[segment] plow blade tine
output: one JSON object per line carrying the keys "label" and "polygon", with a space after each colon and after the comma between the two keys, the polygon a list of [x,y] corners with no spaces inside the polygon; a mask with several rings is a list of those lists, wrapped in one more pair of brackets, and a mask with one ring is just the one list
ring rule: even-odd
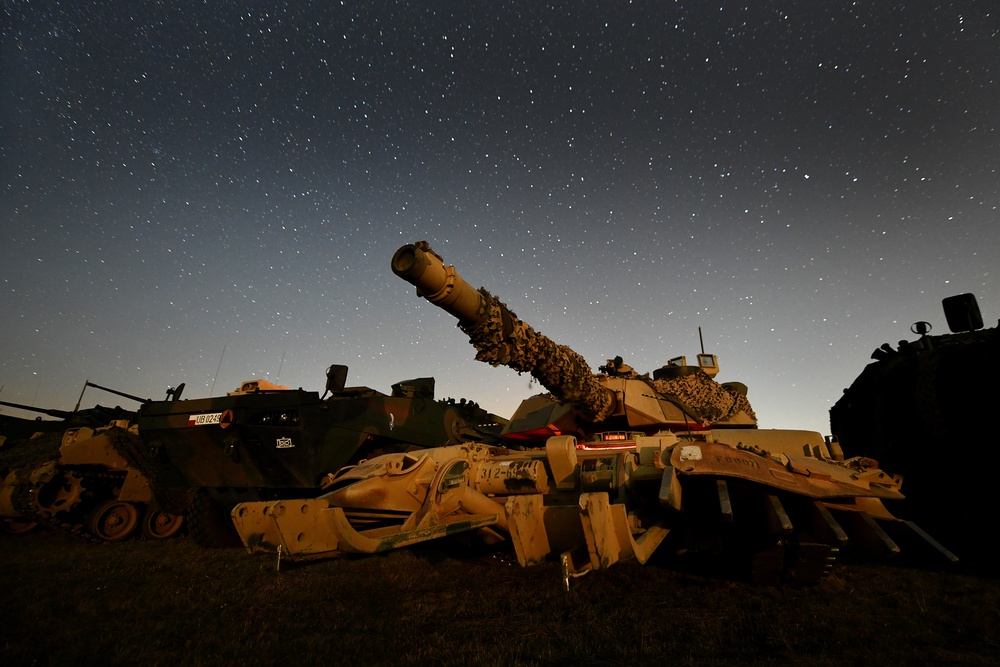
{"label": "plow blade tine", "polygon": [[843,546],[849,541],[848,535],[833,516],[829,509],[817,501],[811,504],[813,524],[818,535],[828,542]]}
{"label": "plow blade tine", "polygon": [[888,556],[897,556],[900,552],[900,548],[896,543],[868,512],[852,512],[854,533],[852,537],[856,538],[864,548],[873,553]]}
{"label": "plow blade tine", "polygon": [[905,526],[908,530],[897,530],[896,535],[897,539],[907,541],[904,546],[908,549],[912,548],[923,551],[927,554],[926,548],[929,547],[935,558],[939,556],[944,558],[951,563],[959,563],[959,557],[952,552],[912,521],[904,520],[894,524],[901,529]]}
{"label": "plow blade tine", "polygon": [[957,563],[960,559],[953,553],[924,531],[916,524],[911,521],[904,521],[905,524],[917,535],[921,538],[936,551],[942,555],[951,562]]}
{"label": "plow blade tine", "polygon": [[769,529],[772,534],[785,535],[790,535],[793,531],[793,525],[780,500],[776,495],[768,495],[766,504]]}
{"label": "plow blade tine", "polygon": [[720,506],[721,517],[724,522],[729,523],[733,523],[733,512],[727,482],[723,479],[717,479],[717,489]]}

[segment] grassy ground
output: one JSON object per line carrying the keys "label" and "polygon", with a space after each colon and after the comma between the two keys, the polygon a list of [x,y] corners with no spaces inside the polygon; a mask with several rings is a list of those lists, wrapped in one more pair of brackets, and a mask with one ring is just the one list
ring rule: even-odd
{"label": "grassy ground", "polygon": [[676,572],[665,568],[625,564],[581,578],[566,594],[555,564],[523,570],[504,557],[452,556],[441,544],[365,558],[348,558],[275,569],[275,560],[234,550],[205,550],[185,538],[162,542],[138,541],[116,544],[86,544],[59,533],[41,532],[18,537],[0,536],[0,585],[3,597],[0,650],[5,665],[60,665],[80,661],[113,665],[402,664],[469,665],[649,664],[654,661],[684,664],[998,664],[1000,660],[1000,581],[994,578],[870,565],[839,566],[821,585],[807,589],[762,587]]}

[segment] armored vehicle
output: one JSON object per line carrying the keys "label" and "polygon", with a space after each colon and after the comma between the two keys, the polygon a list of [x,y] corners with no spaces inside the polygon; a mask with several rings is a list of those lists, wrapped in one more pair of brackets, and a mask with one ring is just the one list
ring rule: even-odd
{"label": "armored vehicle", "polygon": [[134,421],[136,413],[119,407],[109,408],[100,405],[81,410],[79,406],[87,387],[93,387],[143,403],[149,400],[95,384],[87,380],[74,411],[40,408],[3,401],[2,405],[44,414],[58,419],[44,421],[9,418],[0,425],[0,528],[12,533],[25,532],[40,524],[65,531],[79,537],[100,541],[120,541],[134,534],[138,527],[146,538],[163,539],[176,535],[184,525],[183,513],[167,513],[156,504],[147,478],[141,473],[132,454],[141,449]]}
{"label": "armored vehicle", "polygon": [[900,340],[895,348],[887,342],[874,351],[870,362],[830,410],[831,427],[846,452],[867,452],[906,477],[908,512],[921,517],[927,527],[956,549],[965,562],[987,560],[990,541],[978,538],[982,533],[982,518],[971,508],[990,507],[990,485],[977,477],[965,475],[940,475],[944,461],[973,456],[978,469],[989,475],[1000,466],[996,435],[988,428],[989,416],[996,407],[1000,393],[992,381],[1000,376],[1000,327],[985,328],[976,297],[967,293],[944,298],[942,305],[950,333],[931,334],[932,326],[923,320],[910,327],[917,340]]}
{"label": "armored vehicle", "polygon": [[33,523],[40,523],[82,536],[113,542],[129,538],[139,526],[143,535],[154,540],[175,536],[183,526],[184,515],[164,512],[156,505],[148,480],[119,452],[135,448],[138,437],[134,426],[123,420],[95,429],[84,427],[68,429],[62,434],[58,458],[34,467],[30,465],[9,470],[0,489],[0,517],[9,532],[20,532],[31,528]]}
{"label": "armored vehicle", "polygon": [[144,403],[139,412],[138,426],[148,459],[147,466],[158,496],[165,508],[187,503],[190,533],[203,546],[240,545],[228,512],[240,501],[317,496],[325,474],[374,455],[473,441],[496,441],[503,421],[469,400],[434,400],[434,378],[421,378],[395,383],[390,396],[364,386],[346,387],[347,366],[333,365],[328,369],[325,394],[252,380],[221,397]]}
{"label": "armored vehicle", "polygon": [[574,576],[633,557],[645,563],[662,543],[672,552],[696,552],[738,568],[757,581],[815,582],[828,571],[836,554],[850,542],[884,554],[898,553],[903,542],[923,545],[950,561],[955,557],[915,525],[895,518],[881,502],[901,499],[900,480],[879,469],[875,461],[861,456],[845,460],[834,443],[811,431],[760,430],[742,383],[717,384],[718,360],[711,354],[699,354],[697,367],[678,357],[650,375],[640,375],[616,357],[594,374],[580,355],[535,331],[485,289],[474,290],[424,242],[399,248],[392,260],[392,271],[417,287],[417,293],[456,317],[481,361],[529,373],[551,393],[526,399],[502,432],[506,442],[537,446],[520,451],[477,443],[377,457],[330,475],[320,498],[239,504],[232,513],[246,548],[296,558],[375,552],[472,529],[492,540],[510,539],[521,565],[532,565],[552,555],[561,559],[566,586]]}

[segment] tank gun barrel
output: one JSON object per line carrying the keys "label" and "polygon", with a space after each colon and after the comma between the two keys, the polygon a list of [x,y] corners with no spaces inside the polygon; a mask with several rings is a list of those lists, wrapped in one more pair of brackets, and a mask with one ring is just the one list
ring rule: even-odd
{"label": "tank gun barrel", "polygon": [[126,398],[130,399],[143,404],[151,402],[150,398],[144,398],[106,387],[91,382],[87,380],[81,393],[74,411],[79,410],[80,405],[84,393],[88,387],[92,387],[98,389]]}
{"label": "tank gun barrel", "polygon": [[[73,411],[67,411],[56,409],[41,408],[27,405],[3,401],[0,401],[0,405],[11,407],[43,414],[53,417],[69,421],[76,419],[81,419],[80,405],[82,401],[83,395],[88,387],[92,387],[126,398],[142,403],[149,403],[151,399],[135,396],[130,394],[93,383],[88,380],[85,383],[75,407]],[[100,406],[96,406],[102,412],[109,410]]]}
{"label": "tank gun barrel", "polygon": [[66,411],[55,409],[40,408],[23,404],[4,401],[0,401],[0,405],[45,414],[54,417],[66,420],[70,419],[76,414],[73,412]]}
{"label": "tank gun barrel", "polygon": [[424,242],[402,246],[393,256],[391,266],[394,273],[415,286],[418,294],[457,318],[461,325],[476,325],[484,315],[486,307],[483,295],[468,284],[455,270],[453,266],[445,265],[442,259]]}
{"label": "tank gun barrel", "polygon": [[561,402],[570,403],[590,419],[601,422],[614,412],[616,405],[614,393],[603,386],[595,377],[583,357],[566,346],[557,344],[522,321],[503,303],[483,288],[475,290],[424,241],[401,247],[393,256],[391,266],[394,273],[415,286],[418,294],[457,318],[460,329],[468,335],[477,352],[476,359],[496,366],[501,364],[520,372],[528,372]]}

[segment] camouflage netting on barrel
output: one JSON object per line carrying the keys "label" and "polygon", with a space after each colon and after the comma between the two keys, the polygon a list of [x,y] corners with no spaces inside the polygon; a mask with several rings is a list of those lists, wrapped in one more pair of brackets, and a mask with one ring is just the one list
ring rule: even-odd
{"label": "camouflage netting on barrel", "polygon": [[615,409],[615,397],[596,380],[583,357],[567,347],[555,343],[523,322],[498,299],[481,287],[479,292],[482,296],[483,313],[476,324],[458,326],[470,337],[470,342],[477,350],[476,359],[495,366],[503,365],[520,372],[528,372],[553,394],[558,401],[571,404],[593,421],[604,421]]}
{"label": "camouflage netting on barrel", "polygon": [[754,412],[746,396],[739,392],[719,384],[703,372],[699,371],[673,378],[653,380],[649,381],[658,392],[675,396],[692,409],[704,420],[712,423],[721,422],[734,417],[742,410],[751,418],[756,420]]}

